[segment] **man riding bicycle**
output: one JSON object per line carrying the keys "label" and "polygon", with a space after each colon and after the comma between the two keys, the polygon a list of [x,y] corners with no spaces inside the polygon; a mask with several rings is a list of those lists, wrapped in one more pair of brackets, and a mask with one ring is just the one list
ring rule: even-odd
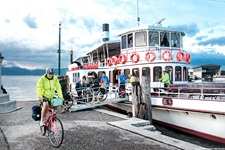
{"label": "man riding bicycle", "polygon": [[51,100],[54,96],[55,94],[55,90],[57,91],[58,97],[59,98],[63,98],[61,87],[61,86],[57,77],[55,76],[54,75],[54,69],[50,67],[47,67],[46,70],[46,74],[45,74],[41,77],[39,79],[37,83],[36,90],[37,96],[39,100],[42,104],[41,117],[40,126],[45,126],[45,116],[47,112],[47,109],[50,105],[51,107]]}

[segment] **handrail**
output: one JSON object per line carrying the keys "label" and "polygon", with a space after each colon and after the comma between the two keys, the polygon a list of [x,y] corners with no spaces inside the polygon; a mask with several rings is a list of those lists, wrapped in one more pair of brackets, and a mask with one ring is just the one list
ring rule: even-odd
{"label": "handrail", "polygon": [[[204,99],[206,97],[211,97],[211,99],[214,98],[216,99],[217,96],[220,96],[220,98],[225,97],[225,88],[216,88],[200,87],[193,87],[195,88],[189,87],[167,87],[169,88],[161,87],[152,87],[150,88],[154,90],[155,89],[160,89],[169,90],[168,94],[175,94],[179,99],[181,96],[182,95],[188,95],[188,98],[192,98],[194,96],[199,96],[199,99]],[[152,92],[154,94],[158,94],[159,97],[161,95],[159,94],[163,94],[166,92],[160,92],[162,91],[158,90],[158,92]]]}

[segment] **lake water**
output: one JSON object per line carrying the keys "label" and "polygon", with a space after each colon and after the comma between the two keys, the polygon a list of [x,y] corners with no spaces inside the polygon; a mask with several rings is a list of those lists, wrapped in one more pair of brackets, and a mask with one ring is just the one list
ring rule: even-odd
{"label": "lake water", "polygon": [[38,100],[36,94],[36,86],[37,82],[40,77],[41,76],[13,76],[9,75],[11,76],[2,76],[1,79],[1,83],[2,83],[4,87],[7,91],[10,97],[10,100],[23,101],[33,101]]}

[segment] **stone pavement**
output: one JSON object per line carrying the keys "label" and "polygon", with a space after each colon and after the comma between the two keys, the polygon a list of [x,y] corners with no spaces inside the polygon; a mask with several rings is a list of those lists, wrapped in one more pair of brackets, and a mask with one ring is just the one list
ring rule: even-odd
{"label": "stone pavement", "polygon": [[[145,129],[152,129],[145,120],[134,118],[127,118],[127,116],[101,109],[91,109],[83,111],[78,111],[73,113],[67,112],[63,114],[56,114],[61,120],[63,124],[65,134],[63,143],[58,149],[63,150],[72,149],[93,150],[97,149],[101,150],[135,150],[140,149],[144,150],[155,149],[159,150],[194,149],[205,149],[205,148],[192,144],[168,137],[162,135],[157,131],[151,131]],[[32,112],[31,107],[40,103],[37,101],[28,101],[26,102],[17,102],[18,106],[23,107],[20,110],[5,114],[0,114],[0,150],[39,150],[50,150],[55,149],[51,145],[47,137],[41,135],[38,123],[34,121],[31,117]],[[135,124],[146,124],[145,127],[135,127]]]}

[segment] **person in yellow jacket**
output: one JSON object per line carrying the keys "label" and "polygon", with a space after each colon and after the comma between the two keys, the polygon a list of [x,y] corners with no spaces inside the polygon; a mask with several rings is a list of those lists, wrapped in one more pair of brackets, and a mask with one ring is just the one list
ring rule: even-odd
{"label": "person in yellow jacket", "polygon": [[163,82],[164,84],[166,96],[168,94],[168,90],[170,83],[170,79],[169,74],[165,71],[167,70],[164,70],[162,71],[163,75],[159,80]]}
{"label": "person in yellow jacket", "polygon": [[46,69],[46,74],[40,77],[37,83],[36,90],[37,96],[39,100],[42,104],[41,117],[40,126],[44,126],[45,124],[45,118],[44,118],[46,114],[47,110],[47,109],[51,103],[51,99],[53,98],[55,94],[55,90],[56,90],[58,94],[58,98],[63,98],[61,87],[61,86],[57,77],[55,76],[54,75],[54,68],[48,67]]}

